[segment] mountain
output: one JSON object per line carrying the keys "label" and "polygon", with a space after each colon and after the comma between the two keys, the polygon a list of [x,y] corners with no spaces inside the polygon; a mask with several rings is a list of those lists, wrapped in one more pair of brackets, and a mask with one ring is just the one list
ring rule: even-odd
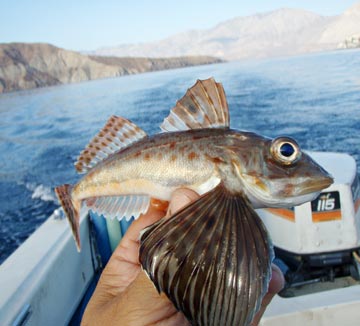
{"label": "mountain", "polygon": [[307,11],[299,9],[280,9],[275,11],[243,17],[238,17],[221,23],[211,29],[203,30],[193,30],[171,36],[158,42],[135,44],[126,44],[115,47],[101,48],[93,53],[100,55],[125,56],[138,56],[161,57],[191,55],[211,55],[228,60],[236,60],[246,58],[253,58],[275,56],[292,55],[311,52],[335,49],[348,37],[355,34],[360,34],[360,2],[340,15],[336,16],[323,16]]}
{"label": "mountain", "polygon": [[360,3],[358,3],[353,6],[347,10],[341,15],[335,18],[331,25],[329,24],[322,34],[319,40],[320,43],[334,43],[338,44],[342,42],[346,39],[355,35],[360,36]]}
{"label": "mountain", "polygon": [[62,49],[49,44],[34,43],[30,44],[20,43],[10,43],[8,44],[0,44],[0,93],[17,90],[77,82],[103,78],[114,77],[124,75],[189,66],[221,62],[221,60],[207,56],[156,59],[152,58],[118,58],[91,56],[85,55],[72,51]]}

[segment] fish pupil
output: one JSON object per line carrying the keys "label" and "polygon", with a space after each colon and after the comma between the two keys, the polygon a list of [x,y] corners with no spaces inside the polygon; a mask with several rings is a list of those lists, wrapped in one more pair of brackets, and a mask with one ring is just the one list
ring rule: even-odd
{"label": "fish pupil", "polygon": [[294,154],[295,150],[293,146],[292,145],[288,143],[285,143],[281,145],[280,150],[281,155],[285,157],[290,157]]}

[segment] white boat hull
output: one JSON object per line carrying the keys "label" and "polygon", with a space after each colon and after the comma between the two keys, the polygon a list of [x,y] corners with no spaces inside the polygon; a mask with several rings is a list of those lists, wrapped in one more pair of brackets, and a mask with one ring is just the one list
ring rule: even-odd
{"label": "white boat hull", "polygon": [[[10,256],[0,267],[0,325],[67,325],[81,300],[94,274],[89,241],[83,241],[83,250],[78,253],[66,220],[58,220],[51,217]],[[81,239],[89,239],[89,230],[87,220],[83,218],[81,225]]]}

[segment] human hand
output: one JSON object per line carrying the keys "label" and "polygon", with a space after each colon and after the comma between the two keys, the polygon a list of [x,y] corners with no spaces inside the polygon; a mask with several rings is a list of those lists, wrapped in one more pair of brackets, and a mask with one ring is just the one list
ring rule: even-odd
{"label": "human hand", "polygon": [[[139,253],[139,235],[140,231],[164,217],[164,212],[157,210],[155,206],[150,206],[148,212],[133,222],[113,254],[103,272],[93,295],[87,306],[82,322],[83,326],[97,325],[146,326],[181,326],[190,325],[182,313],[178,311],[164,293],[159,294],[147,276],[141,269],[138,257]],[[172,196],[166,216],[170,216],[199,197],[196,193],[188,189],[178,189]],[[259,312],[254,319],[253,325],[256,326],[273,296],[283,287],[284,279],[279,269],[273,269],[273,276],[270,282],[269,290],[264,299]]]}

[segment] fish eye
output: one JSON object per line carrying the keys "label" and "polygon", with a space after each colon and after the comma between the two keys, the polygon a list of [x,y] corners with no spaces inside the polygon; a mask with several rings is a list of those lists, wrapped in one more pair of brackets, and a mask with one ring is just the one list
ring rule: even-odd
{"label": "fish eye", "polygon": [[278,137],[273,140],[270,147],[270,151],[273,158],[278,162],[284,165],[291,165],[295,163],[300,159],[301,155],[301,151],[299,146],[295,140],[291,138],[285,137]]}

